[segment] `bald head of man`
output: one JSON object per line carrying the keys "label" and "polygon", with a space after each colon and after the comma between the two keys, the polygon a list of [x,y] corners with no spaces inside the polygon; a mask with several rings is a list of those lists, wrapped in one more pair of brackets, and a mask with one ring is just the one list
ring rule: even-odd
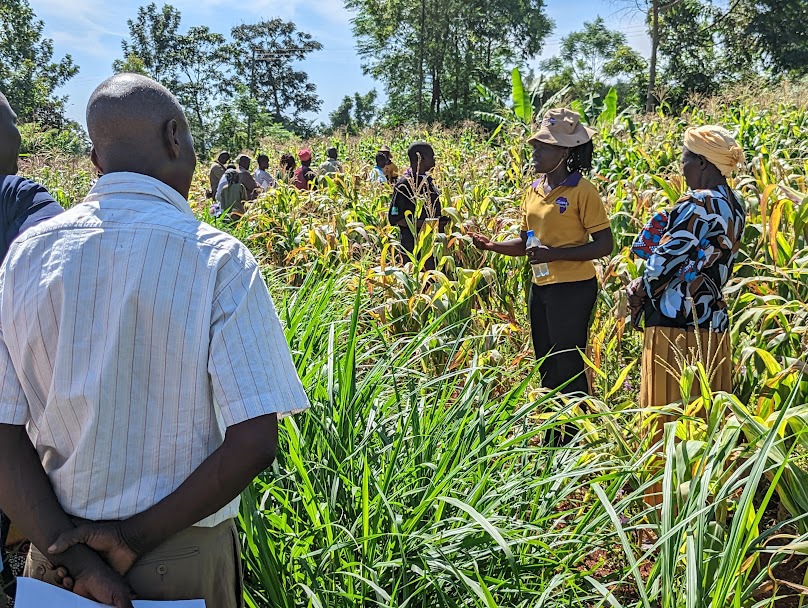
{"label": "bald head of man", "polygon": [[0,95],[0,175],[15,175],[18,170],[18,158],[21,141],[21,137],[16,125],[17,118],[6,98],[1,92]]}
{"label": "bald head of man", "polygon": [[163,86],[144,76],[126,73],[116,75],[103,82],[92,94],[87,109],[88,134],[93,145],[92,161],[101,173],[132,172],[150,176],[168,185],[187,199],[196,163],[196,156],[193,146],[193,140],[183,110],[174,96]]}

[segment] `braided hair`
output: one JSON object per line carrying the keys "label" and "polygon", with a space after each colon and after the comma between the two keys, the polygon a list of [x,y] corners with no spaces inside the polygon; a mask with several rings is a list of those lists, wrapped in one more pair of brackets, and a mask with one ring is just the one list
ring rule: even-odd
{"label": "braided hair", "polygon": [[593,146],[593,142],[590,140],[581,145],[571,148],[567,161],[567,168],[570,173],[579,172],[583,174],[589,173],[592,168]]}

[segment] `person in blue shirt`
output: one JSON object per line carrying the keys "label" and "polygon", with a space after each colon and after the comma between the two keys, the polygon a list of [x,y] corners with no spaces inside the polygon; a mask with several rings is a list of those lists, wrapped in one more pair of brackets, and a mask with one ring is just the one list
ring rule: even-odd
{"label": "person in blue shirt", "polygon": [[375,165],[368,177],[368,181],[375,183],[389,183],[385,175],[384,169],[388,161],[386,156],[380,152],[375,156]]}
{"label": "person in blue shirt", "polygon": [[[13,240],[27,229],[62,212],[62,208],[53,198],[43,186],[17,175],[19,151],[21,143],[21,137],[16,125],[17,118],[5,96],[0,91],[0,263],[4,259]],[[5,548],[10,522],[0,511],[0,571],[3,575],[0,579],[0,608],[4,608],[6,604],[3,593],[4,586],[9,597],[13,599],[14,581],[7,563]]]}
{"label": "person in blue shirt", "polygon": [[0,92],[0,262],[4,258],[12,241],[27,229],[62,212],[61,207],[43,186],[17,175],[19,150],[21,143],[21,137],[16,125],[16,116],[4,95]]}

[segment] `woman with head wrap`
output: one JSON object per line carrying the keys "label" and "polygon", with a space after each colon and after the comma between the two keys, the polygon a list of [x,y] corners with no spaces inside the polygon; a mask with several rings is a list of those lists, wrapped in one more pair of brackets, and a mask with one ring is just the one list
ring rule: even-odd
{"label": "woman with head wrap", "polygon": [[[680,376],[681,367],[700,361],[706,367],[712,391],[732,391],[730,343],[728,333],[728,312],[722,290],[730,278],[741,243],[746,219],[745,208],[738,194],[729,187],[727,179],[744,159],[743,150],[726,130],[715,125],[688,129],[685,134],[682,161],[682,170],[689,190],[670,210],[657,213],[642,230],[633,247],[633,253],[646,260],[643,275],[629,285],[628,290],[633,322],[638,328],[644,318],[644,334],[640,407],[658,407],[681,401]],[[660,439],[662,423],[671,418],[663,416],[655,431],[655,438]],[[698,382],[694,382],[694,395],[699,391]]]}

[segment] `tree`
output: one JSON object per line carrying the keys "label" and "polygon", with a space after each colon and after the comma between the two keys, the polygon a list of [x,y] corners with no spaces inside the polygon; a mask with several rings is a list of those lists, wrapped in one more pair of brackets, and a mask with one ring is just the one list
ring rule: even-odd
{"label": "tree", "polygon": [[665,87],[649,86],[649,101],[646,109],[654,109],[658,95],[664,94],[666,102],[675,108],[685,105],[692,94],[707,95],[715,94],[727,85],[750,80],[758,75],[761,66],[760,53],[745,30],[753,13],[742,9],[740,0],[731,0],[724,8],[703,0],[670,0],[659,14],[657,37],[661,74]]}
{"label": "tree", "polygon": [[[233,152],[248,149],[255,149],[262,138],[286,139],[292,137],[292,133],[274,121],[270,114],[263,111],[246,86],[237,84],[232,95],[215,106],[210,139],[212,147]],[[248,134],[248,124],[252,132]]]}
{"label": "tree", "polygon": [[377,109],[375,104],[378,92],[374,89],[363,95],[357,92],[353,97],[345,96],[336,110],[329,114],[329,127],[332,132],[342,129],[349,133],[356,133],[363,128],[372,124],[377,114]]}
{"label": "tree", "polygon": [[712,24],[719,14],[716,8],[705,4],[699,0],[682,0],[674,4],[669,4],[659,19],[658,49],[663,60],[662,73],[669,104],[677,107],[686,102],[687,96],[694,93],[701,94],[713,94],[722,86],[724,79],[721,61],[722,49],[717,31]]}
{"label": "tree", "polygon": [[177,55],[177,46],[181,16],[179,11],[171,5],[164,5],[159,11],[155,2],[145,6],[138,7],[137,19],[127,21],[130,37],[129,41],[123,39],[121,46],[125,60],[116,60],[113,64],[113,69],[117,72],[128,71],[129,59],[134,57],[145,73],[171,90],[176,89],[178,64]]}
{"label": "tree", "polygon": [[0,89],[6,96],[21,122],[38,122],[48,127],[61,128],[65,123],[64,112],[66,97],[58,97],[54,92],[78,73],[79,69],[68,54],[57,62],[53,61],[53,41],[43,37],[44,23],[38,19],[26,0],[3,0],[0,4]]}
{"label": "tree", "polygon": [[362,127],[369,126],[375,120],[377,113],[376,101],[377,99],[377,91],[373,89],[364,95],[357,92],[354,96],[354,118],[358,127]]}
{"label": "tree", "polygon": [[253,24],[246,24],[234,27],[231,32],[235,45],[233,63],[237,77],[246,85],[252,97],[268,110],[274,121],[298,130],[302,127],[301,114],[318,111],[322,103],[316,93],[316,86],[309,81],[307,73],[295,69],[294,61],[302,61],[312,52],[322,50],[322,45],[309,34],[297,30],[295,24],[277,18]]}
{"label": "tree", "polygon": [[116,73],[132,73],[149,76],[148,72],[144,63],[137,54],[131,53],[123,60],[117,60],[113,63],[113,67]]}
{"label": "tree", "polygon": [[753,41],[756,48],[765,60],[767,66],[776,72],[787,72],[799,77],[808,73],[808,0],[744,0],[738,2],[740,10],[745,10],[748,17],[745,32]]}
{"label": "tree", "polygon": [[345,96],[336,110],[329,114],[330,126],[330,131],[335,131],[343,129],[350,133],[353,129],[353,122],[352,113],[354,106],[354,99],[350,96]]}
{"label": "tree", "polygon": [[345,0],[346,7],[356,12],[353,27],[365,72],[385,82],[388,98],[388,116],[391,122],[418,121],[435,121],[452,122],[472,117],[474,111],[479,109],[477,83],[503,96],[508,90],[508,67],[536,55],[553,25],[544,14],[544,0],[392,0],[381,4],[378,0]]}
{"label": "tree", "polygon": [[646,112],[652,112],[655,104],[655,95],[660,36],[659,32],[660,0],[650,0],[650,5],[649,16],[652,44],[651,54],[649,62],[649,71],[648,86],[646,94]]}
{"label": "tree", "polygon": [[189,121],[197,148],[205,155],[209,152],[208,126],[215,100],[219,97],[220,85],[225,78],[228,67],[228,50],[224,36],[211,31],[207,26],[191,27],[188,33],[179,37],[175,50],[180,81],[177,86],[177,95],[181,103],[189,112]]}
{"label": "tree", "polygon": [[[761,50],[756,49],[747,27],[759,10],[754,5],[768,2],[774,6],[790,6],[795,3],[775,0],[673,0],[622,0],[628,10],[641,12],[645,17],[651,42],[646,93],[646,112],[652,112],[656,106],[659,94],[664,93],[669,103],[682,104],[690,93],[708,93],[718,90],[726,83],[745,80],[755,75],[760,62]],[[662,74],[665,87],[658,87],[658,74]],[[808,0],[797,0],[804,3]]]}
{"label": "tree", "polygon": [[636,101],[640,92],[637,88],[643,85],[646,61],[627,44],[626,36],[620,32],[608,29],[602,17],[597,17],[593,22],[585,22],[582,30],[573,32],[562,38],[559,55],[543,62],[541,68],[553,74],[549,89],[558,90],[564,86],[571,86],[573,95],[580,98],[591,94],[603,96],[612,85],[621,90],[624,101]]}
{"label": "tree", "polygon": [[133,72],[146,75],[160,82],[175,94],[185,110],[197,149],[203,156],[209,152],[210,140],[210,125],[221,86],[229,69],[230,48],[223,35],[213,32],[206,26],[192,27],[184,34],[180,34],[181,13],[171,5],[164,5],[160,10],[155,3],[138,8],[137,19],[128,20],[130,40],[123,40],[121,44],[125,59],[114,61],[113,66],[116,72]]}

